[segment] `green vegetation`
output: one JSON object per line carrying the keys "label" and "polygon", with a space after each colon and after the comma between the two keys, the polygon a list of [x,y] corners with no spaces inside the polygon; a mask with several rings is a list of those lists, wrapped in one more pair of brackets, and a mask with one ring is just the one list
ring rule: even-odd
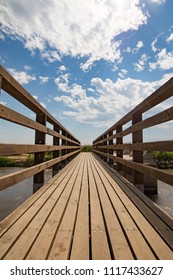
{"label": "green vegetation", "polygon": [[158,160],[161,161],[168,161],[173,160],[173,152],[164,152],[160,151],[162,152],[158,151],[154,151],[153,154],[153,158]]}
{"label": "green vegetation", "polygon": [[92,148],[94,148],[90,145],[86,145],[81,147],[81,152],[92,152]]}
{"label": "green vegetation", "polygon": [[153,153],[153,157],[157,165],[160,169],[172,169],[173,167],[173,152],[166,152],[154,151]]}
{"label": "green vegetation", "polygon": [[[34,165],[34,154],[27,154],[25,155],[20,155],[12,157],[11,155],[10,157],[6,156],[0,157],[0,167],[29,167]],[[45,161],[51,160],[53,157],[53,153],[51,152],[46,152],[45,155]]]}
{"label": "green vegetation", "polygon": [[23,167],[29,167],[34,165],[34,155],[33,154],[29,154],[29,156],[28,154],[26,159],[21,161],[18,165],[18,166]]}
{"label": "green vegetation", "polygon": [[15,162],[11,159],[7,157],[0,157],[0,167],[11,167],[15,165]]}
{"label": "green vegetation", "polygon": [[45,153],[45,161],[47,161],[53,159],[53,152],[49,151]]}

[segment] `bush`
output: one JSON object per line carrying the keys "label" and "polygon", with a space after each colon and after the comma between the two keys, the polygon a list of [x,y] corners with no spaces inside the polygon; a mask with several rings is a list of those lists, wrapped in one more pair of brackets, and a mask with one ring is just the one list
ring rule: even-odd
{"label": "bush", "polygon": [[25,160],[20,163],[21,167],[29,167],[34,165],[34,155],[33,154],[29,154]]}
{"label": "bush", "polygon": [[94,148],[90,145],[86,145],[81,147],[81,152],[92,152],[92,148]]}
{"label": "bush", "polygon": [[49,151],[45,153],[45,161],[48,161],[52,159],[53,157],[53,152]]}
{"label": "bush", "polygon": [[0,157],[0,167],[10,167],[14,166],[14,161],[11,159],[7,157]]}
{"label": "bush", "polygon": [[158,168],[163,169],[169,169],[173,168],[173,152],[162,152],[157,151],[153,152],[153,157],[158,167]]}
{"label": "bush", "polygon": [[159,161],[168,161],[173,160],[173,152],[166,152],[154,151],[153,154],[153,158],[158,160]]}

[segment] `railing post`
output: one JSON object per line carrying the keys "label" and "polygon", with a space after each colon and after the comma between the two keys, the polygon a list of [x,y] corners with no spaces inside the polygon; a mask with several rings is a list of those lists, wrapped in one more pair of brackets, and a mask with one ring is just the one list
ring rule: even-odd
{"label": "railing post", "polygon": [[[61,164],[61,170],[64,166],[65,168],[66,163],[67,165],[67,160],[66,159],[62,161]],[[63,156],[67,154],[67,149],[63,149],[61,152],[62,157]],[[67,146],[67,140],[62,139],[62,146]],[[62,135],[66,137],[67,135],[66,131],[64,130],[62,130]]]}
{"label": "railing post", "polygon": [[[39,188],[43,186],[44,182],[44,171],[42,171],[34,175],[34,179],[33,192],[35,193]],[[45,145],[46,135],[45,133],[41,132],[36,130],[35,135],[35,144],[40,144]],[[44,152],[36,152],[34,155],[34,164],[36,165],[42,163],[44,160]],[[38,114],[40,113],[36,114],[36,121],[41,124],[45,126],[46,126],[46,118],[45,114],[42,113]]]}
{"label": "railing post", "polygon": [[[137,186],[141,191],[144,191],[144,178],[143,173],[142,173],[138,171],[134,170],[133,173],[133,184]],[[132,142],[135,143],[142,143],[143,141],[143,133],[142,129],[141,129],[137,131],[132,133]],[[143,165],[143,151],[133,150],[133,161],[138,163],[142,163]],[[142,121],[142,113],[140,112],[136,112],[138,113],[133,114],[132,119],[132,125],[133,125],[141,121]]]}
{"label": "railing post", "polygon": [[[70,158],[69,156],[66,160],[66,164],[70,162]],[[66,149],[66,154],[70,153],[71,150],[70,149]],[[72,142],[66,141],[66,145],[69,146],[70,146],[70,143]],[[70,139],[72,138],[70,136],[67,132],[66,136]]]}
{"label": "railing post", "polygon": [[[105,147],[103,151],[103,152],[107,154],[107,140],[103,142],[103,144]],[[108,160],[107,155],[106,157],[105,155],[103,159],[106,163]],[[107,134],[103,136],[103,139],[106,139],[107,138]]]}
{"label": "railing post", "polygon": [[[108,162],[111,167],[113,167],[113,162],[114,164],[113,159],[109,158],[109,161]],[[109,145],[113,145],[113,139],[109,140],[109,141],[108,145],[111,146]],[[109,150],[109,154],[113,155],[113,149],[109,149],[108,152]],[[113,131],[109,132],[109,136],[110,138],[113,134]]]}
{"label": "railing post", "polygon": [[1,94],[2,82],[2,76],[0,74],[0,92]]}
{"label": "railing post", "polygon": [[[117,162],[117,167],[116,169],[122,176],[123,168],[122,164],[121,164]],[[118,149],[116,150],[117,156],[118,157],[123,158],[123,151],[122,149]],[[116,140],[116,144],[122,144],[123,142],[123,138],[121,137],[117,137]],[[118,133],[122,132],[122,126],[117,126],[116,129],[116,133]]]}
{"label": "railing post", "polygon": [[[52,170],[52,176],[55,176],[59,171],[59,163],[55,163],[57,164],[53,165]],[[53,139],[53,144],[54,146],[58,146],[60,145],[60,141],[59,137],[54,136]],[[55,150],[54,152],[53,150],[53,158],[55,158],[59,157],[60,153],[60,151],[59,150]],[[55,123],[54,127],[54,131],[58,132],[58,133],[60,132],[60,128],[58,124],[57,126]]]}

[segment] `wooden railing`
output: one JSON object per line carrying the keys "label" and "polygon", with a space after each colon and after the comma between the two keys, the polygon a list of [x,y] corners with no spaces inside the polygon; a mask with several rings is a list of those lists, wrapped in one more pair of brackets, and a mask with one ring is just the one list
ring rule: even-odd
{"label": "wooden railing", "polygon": [[[48,168],[52,167],[52,174],[53,176],[72,159],[80,152],[80,142],[65,128],[48,112],[35,100],[33,96],[28,93],[1,65],[0,68],[0,88],[31,110],[35,115],[36,120],[35,121],[25,116],[18,112],[0,104],[0,118],[5,120],[31,129],[35,131],[35,144],[31,145],[10,143],[12,144],[0,143],[0,156],[18,155],[25,153],[29,154],[34,152],[34,166],[25,169],[15,173],[0,177],[0,190],[7,188],[32,176],[34,176],[34,189],[38,188],[44,184],[44,170]],[[45,162],[45,152],[52,151],[54,157],[50,160]],[[46,145],[46,135],[49,135],[53,137],[53,145]],[[47,126],[47,124],[52,124],[52,129]],[[22,134],[18,136],[22,139]]]}
{"label": "wooden railing", "polygon": [[[167,109],[150,117],[143,119],[143,114],[155,106],[173,96],[173,77],[171,79],[147,98],[100,136],[95,140],[93,142],[94,153],[96,153],[102,160],[106,162],[131,181],[135,185],[142,189],[146,193],[148,192],[157,193],[157,180],[160,180],[168,184],[173,185],[173,174],[164,171],[144,163],[143,159],[144,151],[173,151],[173,140],[153,142],[143,142],[143,130],[154,126],[156,130],[157,125],[173,120],[173,106]],[[126,149],[130,149],[132,152],[132,156],[131,160],[126,159],[122,152]],[[131,143],[123,143],[124,137],[131,134],[132,138]],[[129,128],[124,128],[123,126],[128,124]]]}

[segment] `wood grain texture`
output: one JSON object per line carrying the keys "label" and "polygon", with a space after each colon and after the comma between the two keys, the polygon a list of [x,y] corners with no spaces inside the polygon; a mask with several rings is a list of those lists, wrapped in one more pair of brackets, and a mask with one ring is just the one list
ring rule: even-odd
{"label": "wood grain texture", "polygon": [[173,259],[173,251],[171,248],[171,234],[173,234],[171,227],[173,220],[169,218],[154,205],[148,198],[136,191],[118,177],[112,175],[106,164],[90,153],[81,153],[74,159],[42,188],[25,202],[8,217],[0,223],[0,259],[13,260],[27,259],[32,260],[43,259],[58,260],[77,259],[86,260],[133,259],[145,260],[153,259]]}

